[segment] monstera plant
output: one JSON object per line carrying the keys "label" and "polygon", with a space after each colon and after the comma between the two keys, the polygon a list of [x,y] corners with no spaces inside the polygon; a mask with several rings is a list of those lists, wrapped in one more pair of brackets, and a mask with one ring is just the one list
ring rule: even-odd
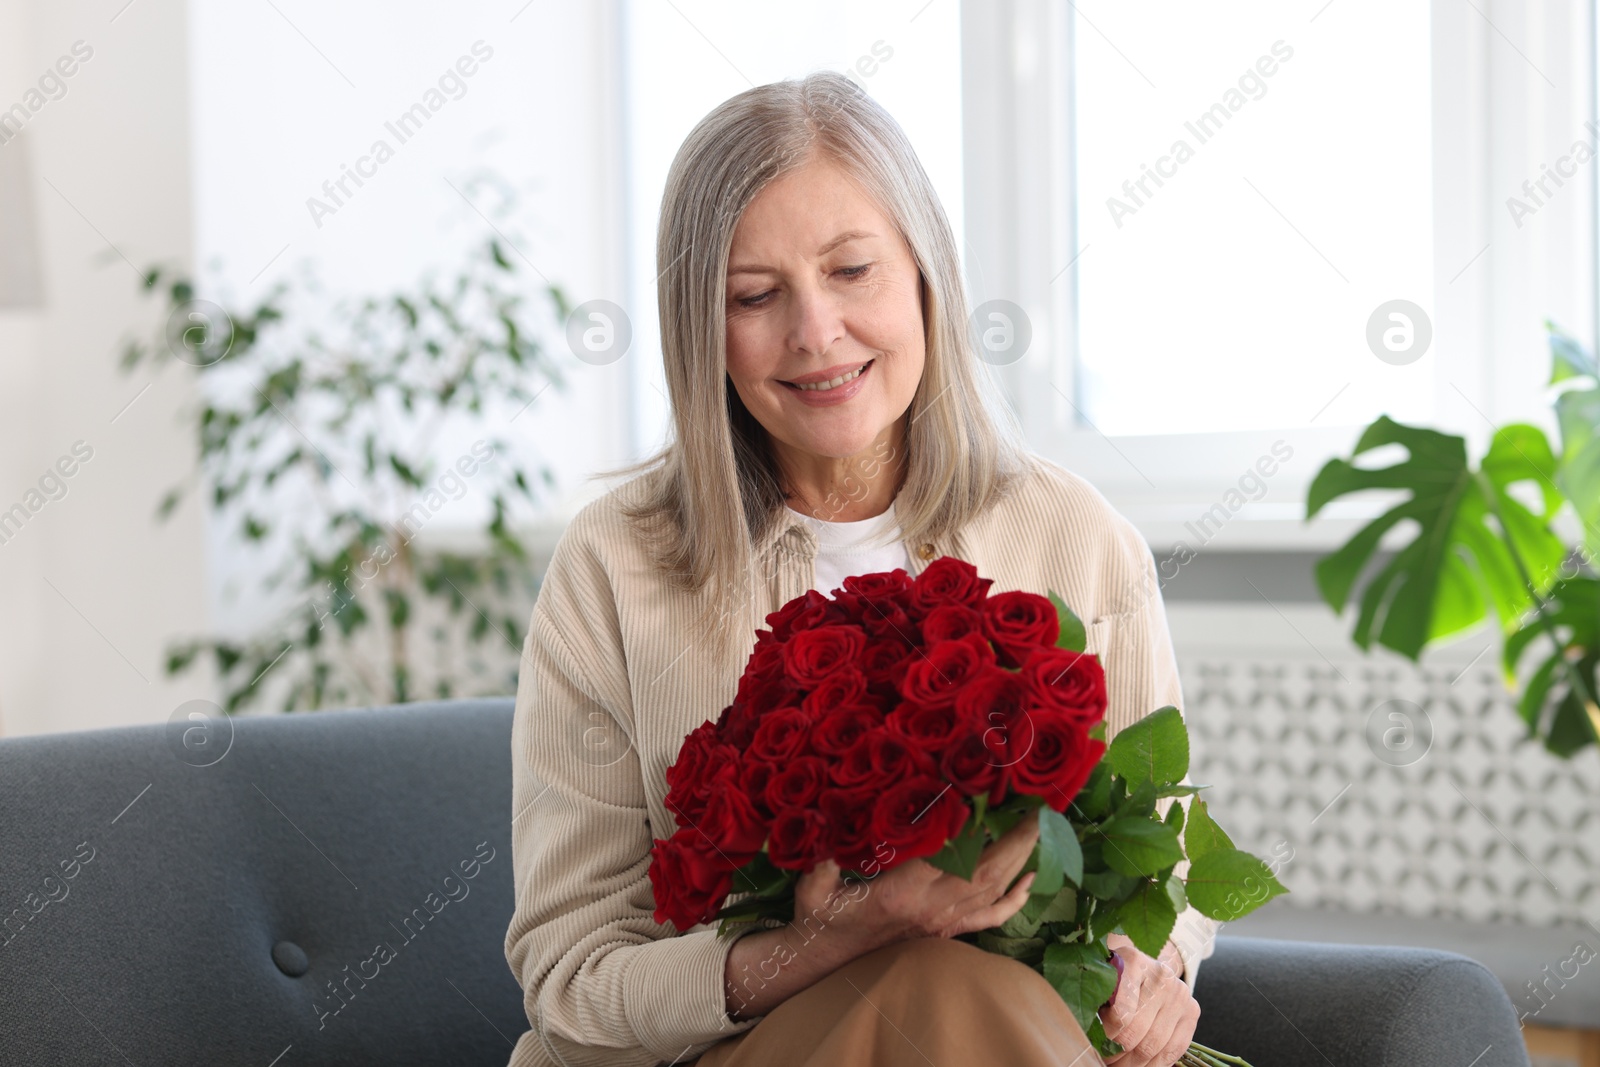
{"label": "monstera plant", "polygon": [[[1553,366],[1548,386],[1561,388],[1554,401],[1561,446],[1554,448],[1539,427],[1519,422],[1497,427],[1485,455],[1473,466],[1463,437],[1401,424],[1382,415],[1364,429],[1349,459],[1331,459],[1317,473],[1308,492],[1306,521],[1339,496],[1370,489],[1403,490],[1408,496],[1357,532],[1347,543],[1315,564],[1315,578],[1323,598],[1341,613],[1385,533],[1407,518],[1415,523],[1415,536],[1362,585],[1353,639],[1365,651],[1375,642],[1415,661],[1428,644],[1475,627],[1492,611],[1503,638],[1501,669],[1507,688],[1517,693],[1519,664],[1531,648],[1537,664],[1521,683],[1517,706],[1529,733],[1557,755],[1567,756],[1600,739],[1600,709],[1596,702],[1600,657],[1600,581],[1593,562],[1600,557],[1600,366],[1573,340],[1547,322]],[[1354,459],[1384,445],[1401,445],[1407,457],[1387,467],[1357,467]],[[1569,506],[1583,531],[1577,545],[1567,545],[1551,524]]]}

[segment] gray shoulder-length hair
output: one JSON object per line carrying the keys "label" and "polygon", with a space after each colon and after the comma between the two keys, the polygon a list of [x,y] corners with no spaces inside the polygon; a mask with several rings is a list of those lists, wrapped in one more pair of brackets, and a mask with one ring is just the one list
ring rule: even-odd
{"label": "gray shoulder-length hair", "polygon": [[744,406],[726,375],[726,272],[735,226],[755,195],[773,179],[822,153],[843,167],[894,222],[920,270],[926,356],[923,372],[909,409],[905,477],[894,504],[905,538],[914,543],[952,533],[994,503],[1030,461],[1014,422],[977,364],[956,243],[946,214],[905,133],[885,109],[842,74],[826,71],[748,89],[720,104],[697,124],[680,147],[667,176],[657,238],[660,332],[674,435],[660,452],[624,472],[656,471],[647,491],[629,508],[629,517],[653,545],[657,564],[686,591],[710,591],[705,607],[746,599],[755,546],[779,517],[786,500],[765,431]]}

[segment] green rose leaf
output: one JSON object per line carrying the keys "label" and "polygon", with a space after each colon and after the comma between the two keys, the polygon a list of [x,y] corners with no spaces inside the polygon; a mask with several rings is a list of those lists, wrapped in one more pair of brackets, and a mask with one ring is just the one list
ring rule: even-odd
{"label": "green rose leaf", "polygon": [[1137,877],[1126,876],[1110,869],[1085,874],[1082,887],[1093,897],[1103,900],[1117,900],[1126,897],[1133,887]]}
{"label": "green rose leaf", "polygon": [[1118,919],[1122,930],[1140,951],[1152,957],[1158,957],[1169,939],[1175,924],[1177,912],[1165,887],[1154,882],[1146,882],[1135,894],[1118,909]]}
{"label": "green rose leaf", "polygon": [[1106,1035],[1101,1020],[1097,1017],[1085,1033],[1100,1057],[1104,1060],[1124,1051],[1123,1046]]}
{"label": "green rose leaf", "polygon": [[1039,923],[1070,922],[1075,921],[1078,909],[1077,892],[1071,888],[1065,888],[1049,901],[1038,917]]}
{"label": "green rose leaf", "polygon": [[938,852],[926,858],[929,863],[940,870],[956,875],[967,881],[971,880],[986,841],[986,837],[981,819],[975,816],[970,818],[957,836],[948,840]]}
{"label": "green rose leaf", "polygon": [[1061,996],[1085,1032],[1098,1020],[1098,1009],[1109,999],[1117,984],[1117,971],[1108,961],[1109,953],[1102,942],[1086,944],[1051,944],[1044,950],[1043,975]]}
{"label": "green rose leaf", "polygon": [[1206,803],[1197,799],[1191,803],[1184,839],[1186,853],[1191,862],[1216,849],[1234,849],[1234,845],[1227,835],[1211,818]]}
{"label": "green rose leaf", "polygon": [[1186,816],[1184,805],[1174,803],[1170,806],[1166,816],[1163,821],[1176,832],[1183,834]]}
{"label": "green rose leaf", "polygon": [[989,931],[978,932],[977,945],[982,949],[1015,959],[1038,959],[1046,943],[1041,938],[1027,937],[1016,937],[997,935]]}
{"label": "green rose leaf", "polygon": [[1157,793],[1155,784],[1148,780],[1137,782],[1124,800],[1117,804],[1115,814],[1118,817],[1130,816],[1155,817]]}
{"label": "green rose leaf", "polygon": [[1088,779],[1074,799],[1072,807],[1083,821],[1097,821],[1110,813],[1112,805],[1112,783],[1114,776],[1110,768],[1102,758],[1092,770]]}
{"label": "green rose leaf", "polygon": [[1231,921],[1248,914],[1273,897],[1287,892],[1263,861],[1244,851],[1232,848],[1216,848],[1191,863],[1185,885],[1188,900],[1199,912],[1217,921]]}
{"label": "green rose leaf", "polygon": [[1175,914],[1180,913],[1188,906],[1187,897],[1182,879],[1175,877],[1168,877],[1164,883],[1164,887],[1172,902]]}
{"label": "green rose leaf", "polygon": [[1145,716],[1117,733],[1104,757],[1115,772],[1136,786],[1140,783],[1151,782],[1157,787],[1175,785],[1188,773],[1190,755],[1188,734],[1180,713],[1175,706],[1168,705]]}
{"label": "green rose leaf", "polygon": [[1086,629],[1082,621],[1054,591],[1048,593],[1048,598],[1057,611],[1060,626],[1057,647],[1075,652],[1083,652],[1086,644]]}
{"label": "green rose leaf", "polygon": [[1062,889],[1063,878],[1075,885],[1081,884],[1083,876],[1083,857],[1080,845],[1072,826],[1066,816],[1047,806],[1039,808],[1039,874],[1030,890],[1031,894],[1054,896]]}
{"label": "green rose leaf", "polygon": [[1133,877],[1153,875],[1185,858],[1176,833],[1172,827],[1145,817],[1114,818],[1099,828],[1105,841],[1104,860],[1111,869],[1123,875]]}

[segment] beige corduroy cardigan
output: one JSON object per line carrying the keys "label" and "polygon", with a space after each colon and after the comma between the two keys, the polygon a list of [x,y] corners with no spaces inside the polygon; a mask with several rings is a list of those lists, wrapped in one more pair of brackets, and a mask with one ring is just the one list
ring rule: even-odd
{"label": "beige corduroy cardigan", "polygon": [[[789,511],[757,548],[750,595],[720,614],[733,639],[720,648],[696,624],[702,601],[669,585],[618,506],[637,497],[649,473],[610,490],[576,514],[556,548],[534,607],[523,654],[512,732],[515,910],[505,941],[506,958],[523,989],[530,1028],[515,1045],[510,1067],[688,1063],[716,1041],[755,1026],[759,1020],[727,1018],[723,969],[733,940],[717,938],[715,923],[683,931],[656,923],[648,867],[653,838],[668,838],[677,826],[663,804],[666,772],[686,734],[729,704],[758,629],[768,613],[812,587],[816,539],[802,517]],[[1042,460],[1014,491],[948,541],[907,545],[915,573],[943,554],[966,559],[1001,590],[1056,591],[1087,624],[1087,651],[1099,654],[1107,673],[1110,734],[1163,705],[1183,706],[1179,678],[1151,551],[1139,531],[1082,477]],[[1191,986],[1216,934],[1216,924],[1188,909],[1173,934]]]}

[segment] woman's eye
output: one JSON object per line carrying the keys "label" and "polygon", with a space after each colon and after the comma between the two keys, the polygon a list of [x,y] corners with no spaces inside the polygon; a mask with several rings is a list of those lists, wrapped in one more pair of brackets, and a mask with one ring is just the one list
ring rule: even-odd
{"label": "woman's eye", "polygon": [[857,266],[849,267],[840,269],[839,273],[844,275],[848,278],[854,279],[863,276],[870,268],[872,264],[865,264]]}
{"label": "woman's eye", "polygon": [[770,291],[751,296],[738,298],[737,303],[744,307],[752,307],[757,306],[763,302]]}

